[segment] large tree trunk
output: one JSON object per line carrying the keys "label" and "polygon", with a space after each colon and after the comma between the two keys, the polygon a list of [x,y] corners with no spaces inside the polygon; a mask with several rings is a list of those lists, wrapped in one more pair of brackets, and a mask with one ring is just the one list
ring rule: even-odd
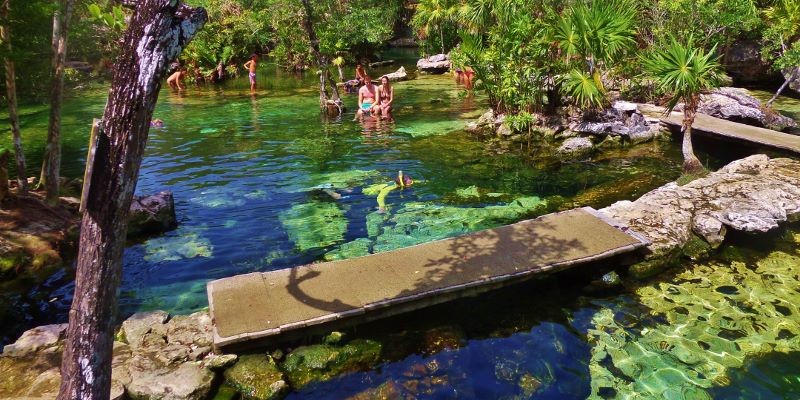
{"label": "large tree trunk", "polygon": [[74,0],[61,0],[58,8],[55,12],[53,19],[53,28],[52,49],[53,53],[52,66],[51,99],[50,119],[49,121],[47,142],[39,185],[44,187],[46,191],[46,199],[48,203],[53,204],[57,203],[59,194],[59,182],[61,155],[60,131],[61,123],[61,108],[63,96],[64,79],[69,22],[71,17]]}
{"label": "large tree trunk", "polygon": [[169,66],[179,55],[208,18],[203,8],[193,9],[176,0],[142,0],[135,3],[135,10],[121,42],[121,53],[116,61],[113,79],[97,140],[94,167],[82,221],[74,296],[69,314],[69,323],[61,370],[62,382],[58,398],[62,400],[73,399],[108,399],[110,392],[113,324],[117,301],[128,212],[136,185],[152,116],[160,88]]}
{"label": "large tree trunk", "polygon": [[[340,98],[335,80],[330,77],[328,58],[320,53],[319,41],[313,28],[312,17],[313,19],[313,8],[308,0],[302,0],[305,14],[302,24],[304,30],[305,30],[311,44],[311,50],[314,57],[317,61],[320,72],[320,107],[324,110],[328,109],[329,104],[335,104],[340,107]],[[328,94],[328,86],[331,86],[331,95]]]}
{"label": "large tree trunk", "polygon": [[20,194],[24,194],[28,190],[27,179],[26,166],[20,131],[19,120],[17,110],[17,103],[15,79],[15,66],[11,57],[12,51],[10,25],[8,18],[10,5],[9,4],[10,0],[0,0],[0,39],[6,45],[7,56],[5,59],[5,73],[8,107],[9,119],[11,127],[17,170],[17,177]]}
{"label": "large tree trunk", "polygon": [[696,111],[690,109],[689,105],[686,105],[684,111],[683,132],[682,147],[683,159],[684,157],[683,169],[685,174],[695,174],[704,171],[704,167],[694,153],[691,135],[692,131],[692,126],[696,115]]}
{"label": "large tree trunk", "polygon": [[767,107],[771,107],[774,102],[787,87],[796,79],[800,79],[800,67],[794,67],[791,71],[786,78],[785,82],[781,85],[777,91],[773,96],[766,104]]}

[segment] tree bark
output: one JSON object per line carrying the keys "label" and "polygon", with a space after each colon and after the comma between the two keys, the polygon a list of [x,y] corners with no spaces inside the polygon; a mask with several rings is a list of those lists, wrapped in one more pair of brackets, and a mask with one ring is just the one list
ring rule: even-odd
{"label": "tree bark", "polygon": [[203,8],[193,9],[176,0],[142,0],[137,3],[131,20],[120,44],[121,52],[116,61],[112,83],[102,122],[102,131],[98,133],[93,173],[82,219],[74,296],[69,314],[69,323],[61,370],[62,381],[58,399],[108,399],[110,394],[111,374],[111,358],[114,315],[116,311],[128,212],[136,185],[153,112],[161,85],[169,66],[178,56],[207,20],[207,14]]}
{"label": "tree bark", "polygon": [[[314,30],[312,21],[313,15],[313,8],[308,0],[302,0],[305,13],[302,23],[303,29],[305,30],[311,44],[311,48],[312,54],[317,61],[320,72],[320,106],[322,110],[327,110],[330,99],[336,104],[340,104],[340,98],[335,80],[330,77],[328,65],[328,57],[321,54],[319,46],[319,41]],[[331,95],[328,94],[328,88],[329,83],[331,87]]]}
{"label": "tree bark", "polygon": [[12,58],[12,51],[10,25],[8,18],[10,6],[9,4],[10,0],[0,0],[0,39],[6,45],[7,56],[5,59],[5,74],[9,119],[11,127],[17,172],[18,189],[20,194],[26,193],[28,189],[26,167],[26,165],[21,137],[17,107],[17,103],[15,79],[15,66]]}
{"label": "tree bark", "polygon": [[704,167],[694,153],[691,135],[692,131],[692,126],[696,115],[696,111],[689,109],[691,108],[688,104],[685,106],[684,113],[682,147],[683,159],[684,157],[683,169],[685,174],[695,174],[703,171]]}
{"label": "tree bark", "polygon": [[9,185],[8,164],[10,156],[10,153],[8,149],[0,149],[0,203],[2,203],[5,199],[9,197]]}
{"label": "tree bark", "polygon": [[774,102],[780,95],[790,84],[791,82],[800,77],[800,67],[795,67],[790,73],[783,84],[779,88],[773,96],[766,104],[767,107],[771,107]]}
{"label": "tree bark", "polygon": [[63,96],[64,78],[69,24],[75,0],[61,0],[58,8],[55,12],[53,19],[53,30],[52,49],[53,53],[52,66],[51,99],[50,119],[49,121],[47,143],[44,155],[40,181],[39,185],[44,187],[46,191],[46,201],[50,204],[57,204],[59,193],[59,183],[61,156],[60,130],[61,124],[61,108]]}

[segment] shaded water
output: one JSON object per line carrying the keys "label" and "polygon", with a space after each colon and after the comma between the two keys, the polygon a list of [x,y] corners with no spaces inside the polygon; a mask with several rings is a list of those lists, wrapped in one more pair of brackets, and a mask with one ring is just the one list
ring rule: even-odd
{"label": "shaded water", "polygon": [[[462,131],[465,121],[480,114],[485,107],[482,98],[463,97],[448,77],[424,77],[396,85],[396,121],[364,124],[351,121],[352,111],[341,121],[325,121],[318,116],[314,79],[265,68],[259,77],[260,93],[251,98],[244,78],[219,87],[189,88],[184,94],[163,90],[155,115],[167,125],[151,131],[137,192],[142,194],[166,190],[174,191],[180,228],[161,237],[133,244],[126,249],[120,304],[121,318],[140,310],[160,309],[183,314],[207,307],[205,282],[246,272],[274,270],[319,260],[356,256],[505,224],[560,209],[585,205],[601,207],[618,200],[634,198],[679,176],[680,154],[675,143],[658,142],[603,154],[584,162],[558,163],[545,151],[501,151]],[[785,357],[741,346],[743,338],[762,338],[760,328],[742,328],[708,345],[729,346],[722,369],[712,363],[716,348],[690,350],[705,356],[702,383],[686,386],[687,377],[698,378],[694,365],[669,352],[687,340],[673,331],[676,311],[665,310],[672,286],[690,288],[698,298],[720,302],[709,313],[727,314],[729,303],[713,296],[718,286],[696,287],[693,275],[708,274],[702,267],[692,267],[685,275],[623,293],[585,293],[586,277],[569,275],[500,291],[349,330],[348,336],[375,338],[385,344],[381,367],[307,387],[292,397],[343,398],[376,387],[410,397],[445,398],[559,398],[612,397],[633,391],[659,397],[667,387],[683,387],[699,396],[746,391],[759,373],[767,375],[766,398],[798,390],[791,380],[781,382],[776,375],[792,370],[793,352]],[[73,289],[69,270],[30,290],[6,290],[2,296],[3,342],[32,325],[64,321]],[[64,175],[81,176],[89,122],[103,112],[104,92],[90,90],[68,100],[64,108]],[[30,106],[24,110],[23,129],[32,167],[40,163],[48,110]],[[386,213],[377,212],[377,193],[400,169],[418,181],[412,189],[389,192]],[[699,141],[701,156],[713,168],[749,151],[733,150]],[[719,277],[747,289],[747,282],[763,280],[767,272],[748,273],[723,259]],[[780,339],[769,321],[755,318],[772,329],[770,351],[799,349],[795,337]],[[747,266],[772,256],[773,247],[752,249]],[[800,290],[790,271],[779,270],[782,290]],[[696,325],[692,333],[714,331],[721,322],[696,312],[710,323]],[[738,290],[757,299],[773,299],[766,288]],[[797,249],[792,235],[783,235],[777,246]],[[653,365],[678,375],[645,374]],[[786,317],[794,335],[798,312]],[[778,368],[756,356],[777,357]],[[349,109],[355,109],[355,96],[345,98]]]}

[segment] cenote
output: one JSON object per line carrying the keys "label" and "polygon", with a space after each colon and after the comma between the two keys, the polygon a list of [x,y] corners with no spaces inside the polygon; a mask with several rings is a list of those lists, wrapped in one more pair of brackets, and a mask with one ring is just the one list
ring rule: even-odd
{"label": "cenote", "polygon": [[[354,257],[489,228],[576,206],[604,207],[618,200],[633,199],[680,176],[679,143],[663,140],[606,152],[582,162],[559,162],[546,147],[525,143],[510,146],[488,143],[462,129],[486,110],[485,98],[465,96],[449,77],[427,76],[396,84],[396,121],[367,124],[351,121],[352,111],[339,121],[319,117],[314,77],[267,68],[258,76],[263,88],[251,98],[245,79],[236,79],[221,86],[191,87],[183,94],[163,89],[155,114],[166,126],[151,130],[136,192],[146,194],[167,190],[174,192],[180,228],[164,235],[129,245],[125,252],[119,319],[141,310],[162,310],[184,315],[207,307],[206,281],[244,273],[273,270],[317,261]],[[634,393],[649,398],[780,398],[800,392],[796,368],[800,346],[800,280],[800,228],[793,226],[759,242],[735,237],[711,262],[683,267],[640,286],[610,292],[585,289],[598,274],[569,273],[345,330],[346,339],[369,338],[382,343],[380,366],[309,385],[290,394],[290,398],[345,398],[360,394],[366,398],[624,398]],[[31,326],[66,321],[73,290],[73,271],[64,271],[33,287],[28,282],[8,282],[2,296],[2,341],[6,343]],[[90,120],[102,114],[106,88],[77,90],[64,106],[64,176],[81,176]],[[24,107],[22,123],[31,166],[39,166],[47,124],[47,108]],[[719,142],[699,139],[700,158],[713,169],[758,149],[720,150]],[[377,211],[376,193],[400,171],[412,176],[417,183],[410,189],[389,193],[386,213]],[[348,95],[346,105],[355,109],[355,96]],[[780,107],[797,107],[790,98]]]}

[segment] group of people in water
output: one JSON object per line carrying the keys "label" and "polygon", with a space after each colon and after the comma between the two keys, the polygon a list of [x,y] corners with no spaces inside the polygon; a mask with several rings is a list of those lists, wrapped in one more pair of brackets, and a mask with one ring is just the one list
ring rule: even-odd
{"label": "group of people in water", "polygon": [[[356,120],[362,120],[366,117],[375,117],[379,119],[392,119],[392,113],[394,98],[394,89],[388,77],[384,75],[379,80],[379,85],[374,84],[361,63],[356,66],[356,77],[353,82],[354,86],[358,88],[358,108],[356,114]],[[256,76],[256,72],[258,64],[258,55],[252,54],[250,58],[243,66],[248,70],[251,94],[255,94],[257,85]],[[167,83],[172,89],[179,90],[184,90],[185,88],[183,81],[187,75],[187,69],[184,67],[180,67],[167,79]]]}

